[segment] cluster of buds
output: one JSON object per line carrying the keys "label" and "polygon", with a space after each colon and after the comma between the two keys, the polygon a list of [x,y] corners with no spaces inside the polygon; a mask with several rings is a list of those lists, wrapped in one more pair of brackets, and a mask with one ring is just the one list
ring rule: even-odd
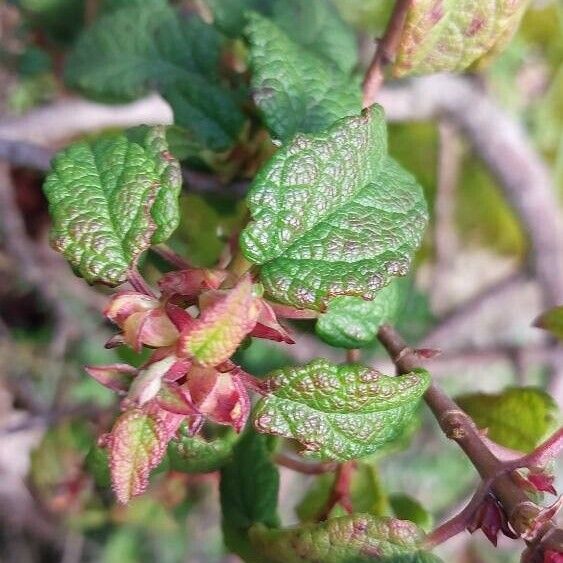
{"label": "cluster of buds", "polygon": [[[123,450],[124,429],[141,416],[150,416],[156,425],[159,445],[156,454],[150,456],[150,467],[163,457],[166,443],[175,436],[180,424],[185,423],[192,434],[197,433],[206,419],[219,424],[230,425],[239,433],[245,425],[251,409],[248,388],[260,391],[260,383],[230,359],[245,339],[254,337],[289,343],[294,343],[288,332],[278,321],[276,313],[270,304],[262,298],[260,285],[253,284],[250,274],[245,274],[232,287],[228,287],[228,273],[224,270],[188,269],[167,273],[159,282],[160,298],[135,291],[118,292],[111,300],[103,314],[121,331],[107,342],[107,347],[126,345],[139,352],[145,347],[154,349],[149,359],[139,368],[120,363],[86,368],[87,372],[100,383],[122,395],[121,407],[124,412],[102,442],[109,447],[110,464],[114,478],[114,488],[122,500],[127,500],[130,494],[124,494],[119,479],[121,457],[127,455]],[[138,494],[147,484],[143,481],[131,494]]]}

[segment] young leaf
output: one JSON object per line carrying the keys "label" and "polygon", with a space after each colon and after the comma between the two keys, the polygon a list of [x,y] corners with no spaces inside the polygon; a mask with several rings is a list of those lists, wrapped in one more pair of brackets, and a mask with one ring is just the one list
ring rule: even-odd
{"label": "young leaf", "polygon": [[502,50],[510,40],[515,32],[528,2],[524,0],[498,0],[494,2],[476,2],[472,0],[446,0],[437,2],[433,0],[420,0],[411,4],[401,39],[394,68],[394,75],[399,76],[447,71],[452,72],[464,70],[482,59]]}
{"label": "young leaf", "polygon": [[192,358],[201,366],[216,366],[229,359],[249,332],[254,328],[260,311],[258,300],[255,295],[250,277],[246,276],[239,281],[236,287],[205,309],[199,318],[182,332],[178,341],[178,347],[179,353]]}
{"label": "young leaf", "polygon": [[542,328],[552,333],[557,339],[563,340],[563,306],[559,306],[545,312],[535,320],[534,325],[539,328]]}
{"label": "young leaf", "polygon": [[150,412],[140,409],[132,409],[123,413],[115,422],[108,440],[110,468],[111,470],[112,486],[120,503],[126,503],[134,496],[143,492],[147,488],[150,471],[160,463],[166,451],[167,444],[176,431],[183,417],[171,414],[164,411]]}
{"label": "young leaf", "polygon": [[459,406],[471,416],[479,428],[486,429],[488,437],[503,446],[523,452],[529,452],[534,449],[550,430],[556,421],[557,407],[553,399],[546,393],[538,388],[529,387],[525,388],[509,388],[498,394],[475,393],[455,398]]}
{"label": "young leaf", "polygon": [[178,437],[172,440],[168,446],[168,456],[171,470],[189,473],[206,473],[218,470],[223,466],[231,459],[232,453],[233,445],[236,440],[236,434],[230,432],[219,438],[209,441],[197,436],[192,436],[188,428],[184,424],[179,428]]}
{"label": "young leaf", "polygon": [[356,297],[345,296],[334,298],[329,302],[326,312],[319,317],[315,327],[317,335],[323,340],[332,346],[351,349],[366,347],[373,343],[378,330],[381,325],[394,320],[403,303],[404,294],[398,280],[393,280],[390,284],[379,291],[373,300],[369,301]]}
{"label": "young leaf", "polygon": [[[43,187],[49,202],[49,210],[53,220],[52,245],[63,254],[76,272],[91,283],[98,281],[112,286],[126,281],[128,269],[138,260],[139,255],[154,242],[155,232],[159,242],[173,230],[178,213],[177,195],[182,181],[175,171],[177,165],[166,157],[169,164],[163,167],[162,152],[153,150],[156,143],[164,152],[163,129],[157,128],[151,134],[154,143],[149,150],[122,137],[98,140],[91,144],[83,142],[72,145],[57,155],[53,162],[53,168]],[[164,204],[172,207],[164,213],[161,208]]]}
{"label": "young leaf", "polygon": [[424,536],[413,523],[389,518],[379,518],[366,514],[355,515],[333,518],[318,524],[306,524],[296,528],[269,530],[263,525],[255,525],[250,531],[251,542],[260,552],[266,554],[270,563],[297,563],[319,561],[326,563],[343,563],[341,562],[367,563],[371,561],[382,561],[408,563],[421,563],[440,562],[438,558],[428,553],[421,552],[417,547]]}
{"label": "young leaf", "polygon": [[426,206],[421,189],[412,176],[386,155],[386,137],[383,113],[379,106],[373,106],[360,115],[342,119],[325,132],[314,135],[299,135],[287,146],[279,150],[257,176],[248,197],[248,204],[253,220],[241,234],[241,247],[247,259],[261,266],[261,281],[266,289],[276,300],[301,308],[322,310],[331,298],[341,295],[353,295],[371,299],[392,277],[406,274],[414,251],[420,243],[427,216]]}
{"label": "young leaf", "polygon": [[311,52],[331,62],[345,73],[351,73],[358,61],[358,51],[356,38],[353,29],[343,21],[338,11],[331,0],[285,0],[274,4],[272,18],[275,22],[292,40]]}
{"label": "young leaf", "polygon": [[[250,45],[250,63],[253,71],[252,80],[253,95],[256,103],[263,113],[266,123],[274,137],[283,141],[291,139],[297,132],[308,133],[322,131],[334,123],[337,119],[358,113],[361,107],[361,94],[358,82],[329,62],[291,40],[284,32],[271,21],[256,14],[251,14],[246,32]],[[289,17],[289,8],[283,8],[287,12],[283,17]]]}
{"label": "young leaf", "polygon": [[248,530],[254,523],[260,523],[268,527],[275,527],[279,525],[279,518],[277,512],[279,477],[277,468],[270,459],[272,438],[256,434],[252,429],[248,429],[234,447],[232,460],[221,470],[220,490],[224,539],[228,548],[248,562],[265,563],[270,561],[256,554],[248,539]]}
{"label": "young leaf", "polygon": [[176,115],[176,123],[187,127],[200,141],[214,150],[222,150],[231,145],[242,127],[244,119],[231,93],[221,87],[219,73],[221,37],[214,29],[195,16],[185,21],[165,2],[151,1],[122,7],[100,17],[81,35],[68,60],[65,77],[68,84],[93,98],[111,102],[122,102],[138,98],[156,88],[168,98]]}
{"label": "young leaf", "polygon": [[268,384],[269,394],[261,399],[254,414],[255,427],[261,432],[274,434],[296,439],[302,443],[306,452],[316,457],[344,461],[360,458],[374,453],[385,444],[399,436],[412,420],[419,402],[430,382],[430,376],[426,371],[420,370],[398,377],[388,377],[373,369],[357,365],[333,365],[323,359],[318,359],[305,366],[279,369],[271,374]]}

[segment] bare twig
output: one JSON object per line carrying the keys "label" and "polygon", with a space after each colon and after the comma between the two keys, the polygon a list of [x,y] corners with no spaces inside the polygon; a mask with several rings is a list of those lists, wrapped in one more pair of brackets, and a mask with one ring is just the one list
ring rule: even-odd
{"label": "bare twig", "polygon": [[[560,530],[553,521],[544,517],[544,509],[532,502],[521,488],[512,479],[509,473],[510,467],[506,467],[491,451],[481,436],[471,418],[459,408],[455,402],[436,384],[432,383],[423,398],[431,410],[444,434],[460,446],[479,473],[483,481],[493,480],[491,489],[500,501],[511,525],[515,531],[530,544],[539,550],[543,549],[542,542],[544,537],[551,540],[555,537],[560,538]],[[384,326],[379,329],[378,337],[394,362],[399,373],[407,373],[420,366],[421,359],[409,349],[400,335],[391,326]],[[563,551],[563,543],[557,547]]]}
{"label": "bare twig", "polygon": [[394,60],[400,41],[409,8],[412,4],[413,0],[396,0],[395,4],[384,34],[378,44],[372,61],[367,71],[363,85],[363,106],[368,107],[374,103],[384,80],[384,70],[385,66]]}

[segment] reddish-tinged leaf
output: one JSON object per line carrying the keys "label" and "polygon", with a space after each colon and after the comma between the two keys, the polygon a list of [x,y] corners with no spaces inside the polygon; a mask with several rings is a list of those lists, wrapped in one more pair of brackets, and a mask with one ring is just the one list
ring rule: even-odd
{"label": "reddish-tinged leaf", "polygon": [[108,319],[121,328],[129,317],[135,313],[146,312],[159,307],[159,301],[153,298],[135,291],[123,291],[114,295],[106,307],[103,312]]}
{"label": "reddish-tinged leaf", "polygon": [[236,286],[225,295],[206,308],[193,325],[182,331],[178,343],[179,355],[187,356],[193,358],[199,365],[207,367],[218,365],[231,357],[242,341],[252,330],[256,324],[259,313],[259,301],[254,294],[250,276],[247,275],[238,282]]}
{"label": "reddish-tinged leaf", "polygon": [[170,320],[179,332],[181,332],[185,330],[195,322],[195,319],[184,309],[178,306],[171,303],[167,303],[165,307],[166,312]]}
{"label": "reddish-tinged leaf", "polygon": [[132,384],[127,397],[128,404],[141,406],[147,403],[156,397],[161,387],[163,378],[174,365],[177,359],[175,356],[167,356],[162,359],[148,364],[144,368],[140,370],[139,374],[135,379]]}
{"label": "reddish-tinged leaf", "polygon": [[134,496],[143,492],[147,488],[150,471],[157,466],[165,454],[167,444],[176,431],[181,421],[181,417],[174,415],[170,417],[159,412],[151,412],[141,409],[132,409],[123,413],[116,421],[107,442],[109,449],[109,456],[112,486],[119,502],[126,503]]}
{"label": "reddish-tinged leaf", "polygon": [[553,495],[558,494],[554,486],[554,476],[542,471],[531,471],[527,477],[527,481],[538,491],[543,492],[547,492]]}
{"label": "reddish-tinged leaf", "polygon": [[226,277],[227,272],[223,270],[201,269],[188,269],[166,273],[158,282],[159,287],[163,294],[172,295],[180,295],[186,297],[195,297],[205,290],[218,289]]}
{"label": "reddish-tinged leaf", "polygon": [[544,554],[544,563],[563,563],[563,553],[550,550]]}
{"label": "reddish-tinged leaf", "polygon": [[109,389],[120,392],[127,392],[138,370],[127,364],[118,363],[114,364],[97,366],[85,366],[86,372],[97,381]]}
{"label": "reddish-tinged leaf", "polygon": [[498,501],[492,494],[489,493],[476,512],[471,523],[466,527],[470,533],[474,533],[477,529],[481,529],[484,534],[495,547],[497,544],[498,538],[498,534],[502,531],[504,535],[510,538],[515,539],[519,537],[510,527],[505,513],[502,507]]}
{"label": "reddish-tinged leaf", "polygon": [[186,386],[182,386],[170,383],[164,383],[156,398],[158,405],[165,410],[177,414],[189,416],[200,415],[198,410],[193,403],[190,395],[189,390]]}
{"label": "reddish-tinged leaf", "polygon": [[125,342],[124,337],[122,333],[118,333],[109,338],[106,342],[104,346],[107,349],[112,349],[120,346],[124,344]]}
{"label": "reddish-tinged leaf", "polygon": [[123,334],[125,342],[135,350],[140,351],[143,344],[152,347],[160,347],[172,345],[178,338],[179,332],[166,314],[163,309],[159,308],[146,312],[133,313],[125,322],[123,326]]}
{"label": "reddish-tinged leaf", "polygon": [[258,338],[266,339],[278,342],[284,342],[288,344],[294,344],[295,341],[293,340],[286,329],[280,324],[272,307],[265,301],[261,299],[260,302],[260,313],[256,324],[250,335],[251,336]]}
{"label": "reddish-tinged leaf", "polygon": [[238,375],[230,372],[222,373],[210,368],[193,367],[188,375],[188,384],[193,402],[201,413],[205,415],[215,422],[230,425],[238,432],[244,427],[250,411],[250,401],[246,389]]}

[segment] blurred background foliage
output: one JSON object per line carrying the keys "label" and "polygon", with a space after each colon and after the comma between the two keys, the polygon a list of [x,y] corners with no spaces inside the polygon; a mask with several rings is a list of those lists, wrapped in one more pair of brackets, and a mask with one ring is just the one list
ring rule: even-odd
{"label": "blurred background foliage", "polygon": [[[216,475],[182,474],[162,467],[155,473],[150,491],[126,507],[115,505],[95,441],[108,428],[115,410],[115,396],[86,376],[81,365],[122,361],[140,364],[144,359],[126,350],[105,350],[102,346],[110,331],[95,311],[108,291],[83,291],[69,276],[65,276],[65,306],[75,325],[70,329],[79,335],[63,354],[53,348],[53,319],[35,290],[24,282],[5,248],[0,248],[0,489],[0,561],[49,561],[106,563],[236,561],[222,546]],[[437,265],[434,216],[397,326],[412,343],[422,338],[443,315],[487,285],[501,279],[524,263],[528,247],[526,233],[489,172],[460,138],[459,175],[453,196],[453,252]],[[506,110],[526,126],[530,139],[549,164],[563,198],[563,4],[560,0],[533,0],[517,34],[503,54],[473,78]],[[81,0],[9,0],[0,3],[0,119],[17,116],[70,95],[60,78],[66,51],[97,11],[117,2]],[[436,433],[434,424],[426,414],[421,414],[419,431],[402,442],[394,451],[362,463],[354,488],[362,510],[411,518],[425,527],[447,515],[469,495],[477,480],[465,457]],[[498,393],[512,385],[545,386],[545,372],[535,361],[523,362],[519,350],[537,346],[540,338],[530,324],[540,309],[537,287],[528,283],[471,326],[452,336],[454,349],[503,346],[502,352],[485,364],[466,354],[442,363],[437,375],[453,395],[481,392]],[[196,265],[213,266],[245,220],[245,205],[226,189],[225,195],[209,197],[187,192],[182,198],[182,222],[170,245]],[[389,128],[390,153],[418,178],[433,210],[437,197],[440,132],[437,122],[391,124]],[[196,154],[189,138],[179,135],[174,151],[198,170],[215,172],[225,180],[247,180],[271,151],[266,136],[256,137],[235,154]],[[304,477],[287,470],[282,471],[281,510],[285,523],[307,520],[327,495],[331,477]],[[15,168],[11,172],[28,235],[37,246],[46,249],[47,212],[41,190],[41,174]],[[383,30],[393,2],[389,0],[335,0],[344,18],[357,29],[362,59]],[[482,538],[463,537],[443,548],[445,561],[484,562],[517,561],[515,547],[507,542],[494,551]],[[238,353],[239,362],[259,377],[293,361],[285,347],[256,341]],[[529,438],[537,443],[556,422],[556,406],[534,389],[534,404],[547,424]],[[151,254],[143,267],[154,278],[167,266]],[[364,352],[364,358],[385,365],[385,358],[375,344]],[[295,329],[312,339],[312,325],[296,322]],[[201,9],[202,2],[177,1],[186,10]],[[67,268],[56,261],[53,268]]]}

